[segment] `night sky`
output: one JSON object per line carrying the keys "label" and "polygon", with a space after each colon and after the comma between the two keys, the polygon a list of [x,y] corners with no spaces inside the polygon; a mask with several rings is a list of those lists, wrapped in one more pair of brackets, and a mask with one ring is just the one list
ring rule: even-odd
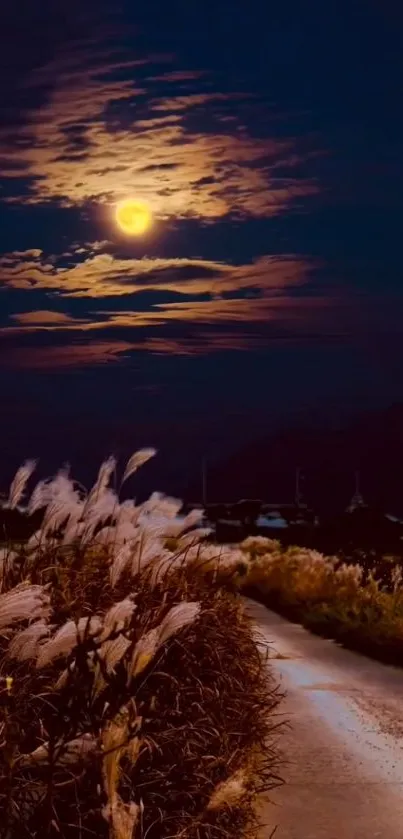
{"label": "night sky", "polygon": [[[70,461],[78,477],[92,476],[100,458],[113,452],[123,457],[141,445],[155,445],[161,452],[148,473],[154,489],[176,489],[197,473],[203,453],[214,461],[258,436],[287,424],[329,417],[341,419],[402,400],[403,30],[400,6],[387,0],[307,0],[158,3],[87,0],[67,3],[15,1],[0,12],[0,383],[1,484],[6,483],[23,458],[39,457],[46,472]],[[154,222],[144,236],[130,237],[119,230],[114,218],[115,204],[128,197],[148,202]]]}

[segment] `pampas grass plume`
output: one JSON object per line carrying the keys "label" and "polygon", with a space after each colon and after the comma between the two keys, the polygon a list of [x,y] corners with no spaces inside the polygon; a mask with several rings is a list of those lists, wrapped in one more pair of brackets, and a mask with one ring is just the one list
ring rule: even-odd
{"label": "pampas grass plume", "polygon": [[207,810],[216,810],[224,808],[228,808],[239,805],[240,802],[246,791],[245,785],[246,781],[245,771],[241,769],[227,780],[219,784],[214,791],[207,805]]}
{"label": "pampas grass plume", "polygon": [[126,466],[123,476],[122,480],[121,485],[132,475],[136,472],[138,468],[144,464],[156,454],[156,449],[152,448],[142,448],[134,453],[129,459]]}
{"label": "pampas grass plume", "polygon": [[15,635],[10,644],[7,652],[7,656],[21,661],[26,661],[37,656],[39,649],[40,643],[44,638],[48,636],[52,628],[42,619],[34,622],[29,626]]}
{"label": "pampas grass plume", "polygon": [[72,620],[68,621],[58,630],[54,636],[41,647],[36,663],[36,667],[40,669],[44,667],[60,656],[68,656],[76,645],[82,641],[85,636],[93,636],[98,634],[102,628],[102,621],[97,615],[90,618],[85,617],[80,619],[77,623]]}
{"label": "pampas grass plume", "polygon": [[27,460],[17,471],[10,487],[8,499],[4,506],[10,509],[15,509],[21,500],[28,481],[36,467],[37,463],[37,460]]}
{"label": "pampas grass plume", "polygon": [[34,620],[38,618],[48,618],[50,611],[50,598],[44,587],[39,585],[31,585],[27,582],[23,582],[7,593],[0,595],[0,629],[4,629],[18,621],[30,619]]}

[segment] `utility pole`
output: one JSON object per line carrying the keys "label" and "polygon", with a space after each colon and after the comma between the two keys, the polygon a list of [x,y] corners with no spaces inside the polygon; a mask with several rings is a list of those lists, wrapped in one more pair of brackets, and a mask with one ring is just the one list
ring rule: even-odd
{"label": "utility pole", "polygon": [[300,467],[297,467],[296,470],[295,491],[295,503],[297,507],[299,507],[301,503],[300,482],[301,471]]}
{"label": "utility pole", "polygon": [[207,501],[207,481],[206,464],[206,460],[205,456],[203,456],[202,461],[202,502],[204,507],[206,507]]}

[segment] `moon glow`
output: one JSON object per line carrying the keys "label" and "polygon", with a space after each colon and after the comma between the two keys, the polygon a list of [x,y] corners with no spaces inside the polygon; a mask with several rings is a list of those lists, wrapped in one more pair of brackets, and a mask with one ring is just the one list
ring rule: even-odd
{"label": "moon glow", "polygon": [[146,203],[135,199],[126,199],[119,203],[116,207],[115,215],[116,221],[119,227],[126,235],[139,236],[143,234],[151,227],[152,221],[151,211]]}

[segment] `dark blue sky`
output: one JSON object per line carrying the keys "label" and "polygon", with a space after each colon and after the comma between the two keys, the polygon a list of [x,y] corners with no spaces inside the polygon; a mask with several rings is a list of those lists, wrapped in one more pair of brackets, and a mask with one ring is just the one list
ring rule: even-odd
{"label": "dark blue sky", "polygon": [[[264,432],[288,423],[346,418],[360,410],[383,407],[402,399],[403,313],[401,238],[403,193],[403,20],[396,3],[355,0],[336,2],[231,3],[201,4],[152,2],[139,11],[132,2],[73,2],[57,9],[50,1],[7,4],[0,14],[0,353],[2,467],[0,479],[5,482],[24,457],[40,457],[46,470],[68,461],[85,478],[112,449],[123,455],[140,445],[156,445],[161,451],[149,479],[165,489],[182,485],[195,472],[204,451],[213,459]],[[114,217],[115,204],[128,197],[147,202],[154,222],[145,236],[129,237],[118,229]]]}

